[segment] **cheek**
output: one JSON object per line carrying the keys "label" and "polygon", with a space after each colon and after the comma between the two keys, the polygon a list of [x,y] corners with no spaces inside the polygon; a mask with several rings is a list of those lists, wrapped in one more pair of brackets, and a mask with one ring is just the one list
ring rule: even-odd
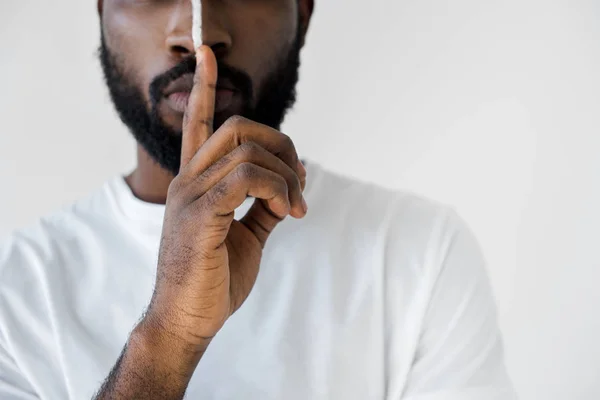
{"label": "cheek", "polygon": [[143,10],[130,10],[125,7],[118,8],[119,1],[112,9],[106,11],[102,23],[102,27],[107,47],[117,59],[119,66],[130,82],[140,89],[145,99],[149,104],[149,97],[148,88],[153,78],[162,72],[160,66],[156,61],[156,54],[165,38],[162,30],[149,28],[160,26],[158,22],[150,20],[150,16],[144,14]]}
{"label": "cheek", "polygon": [[232,33],[233,43],[232,55],[238,58],[243,68],[253,79],[254,89],[258,90],[266,78],[280,63],[282,59],[288,52],[295,40],[298,26],[297,13],[295,6],[290,6],[288,2],[281,1],[279,2],[264,2],[274,4],[265,6],[265,9],[255,9],[251,11],[236,13],[238,19],[231,25],[238,28]]}

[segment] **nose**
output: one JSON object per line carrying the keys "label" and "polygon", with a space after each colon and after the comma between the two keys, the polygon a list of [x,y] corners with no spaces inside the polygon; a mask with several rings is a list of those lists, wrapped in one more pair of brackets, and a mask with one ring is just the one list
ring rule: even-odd
{"label": "nose", "polygon": [[167,30],[166,46],[172,57],[178,59],[182,59],[195,53],[192,35],[192,8],[191,1],[202,1],[202,32],[203,44],[212,48],[218,58],[225,56],[231,49],[232,41],[230,33],[226,28],[224,19],[225,15],[218,7],[215,3],[219,2],[203,0],[179,0],[171,15]]}

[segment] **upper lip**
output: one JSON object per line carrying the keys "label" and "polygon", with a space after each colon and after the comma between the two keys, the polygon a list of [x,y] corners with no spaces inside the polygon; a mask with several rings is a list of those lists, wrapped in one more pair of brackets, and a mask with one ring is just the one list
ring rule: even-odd
{"label": "upper lip", "polygon": [[[190,93],[193,87],[194,78],[193,74],[186,74],[177,79],[167,86],[164,92],[164,96],[168,96],[174,93],[182,92],[186,93]],[[219,79],[217,83],[217,90],[227,90],[236,91],[235,87],[226,79]]]}

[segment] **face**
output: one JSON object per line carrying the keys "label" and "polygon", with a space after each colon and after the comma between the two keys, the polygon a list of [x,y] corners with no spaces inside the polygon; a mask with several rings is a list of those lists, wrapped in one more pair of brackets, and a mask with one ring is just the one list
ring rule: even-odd
{"label": "face", "polygon": [[[119,115],[148,154],[163,167],[175,175],[178,171],[181,147],[181,129],[184,113],[193,82],[195,62],[192,38],[192,8],[190,0],[100,0],[98,4],[102,28],[100,58],[111,97]],[[312,0],[202,0],[203,22],[203,42],[214,50],[219,66],[219,76],[216,95],[215,130],[230,116],[238,114],[278,129],[287,110],[295,100],[295,87],[298,77],[299,55],[313,7]]]}

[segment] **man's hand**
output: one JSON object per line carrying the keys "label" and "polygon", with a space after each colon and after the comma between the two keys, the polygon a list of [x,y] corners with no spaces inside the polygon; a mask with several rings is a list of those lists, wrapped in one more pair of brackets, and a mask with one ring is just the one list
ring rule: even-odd
{"label": "man's hand", "polygon": [[[198,64],[194,84],[184,119],[180,173],[172,182],[169,188],[159,258],[155,290],[147,313],[131,335],[128,345],[97,398],[145,398],[178,399],[182,398],[190,378],[209,343],[226,321],[242,304],[248,296],[256,280],[263,249],[267,239],[277,224],[288,215],[301,219],[307,212],[302,193],[307,173],[299,160],[293,144],[287,136],[266,126],[238,117],[231,118],[213,134],[212,121],[214,113],[217,78],[217,62],[210,48],[204,46],[197,51]],[[248,213],[239,221],[234,220],[234,210],[242,204],[248,196],[256,198]]]}
{"label": "man's hand", "polygon": [[[169,190],[159,260],[156,287],[147,317],[157,321],[158,326],[187,343],[201,347],[217,334],[225,322],[245,301],[256,280],[263,248],[268,237],[277,224],[289,214],[300,219],[306,212],[302,192],[306,172],[300,163],[292,141],[285,135],[273,129],[239,117],[230,118],[217,132],[212,132],[217,76],[217,63],[210,48],[203,46],[198,53],[198,64],[195,81],[184,120],[180,174],[173,180]],[[248,195],[257,199],[245,217],[239,221],[234,220],[234,212],[246,199]]]}

